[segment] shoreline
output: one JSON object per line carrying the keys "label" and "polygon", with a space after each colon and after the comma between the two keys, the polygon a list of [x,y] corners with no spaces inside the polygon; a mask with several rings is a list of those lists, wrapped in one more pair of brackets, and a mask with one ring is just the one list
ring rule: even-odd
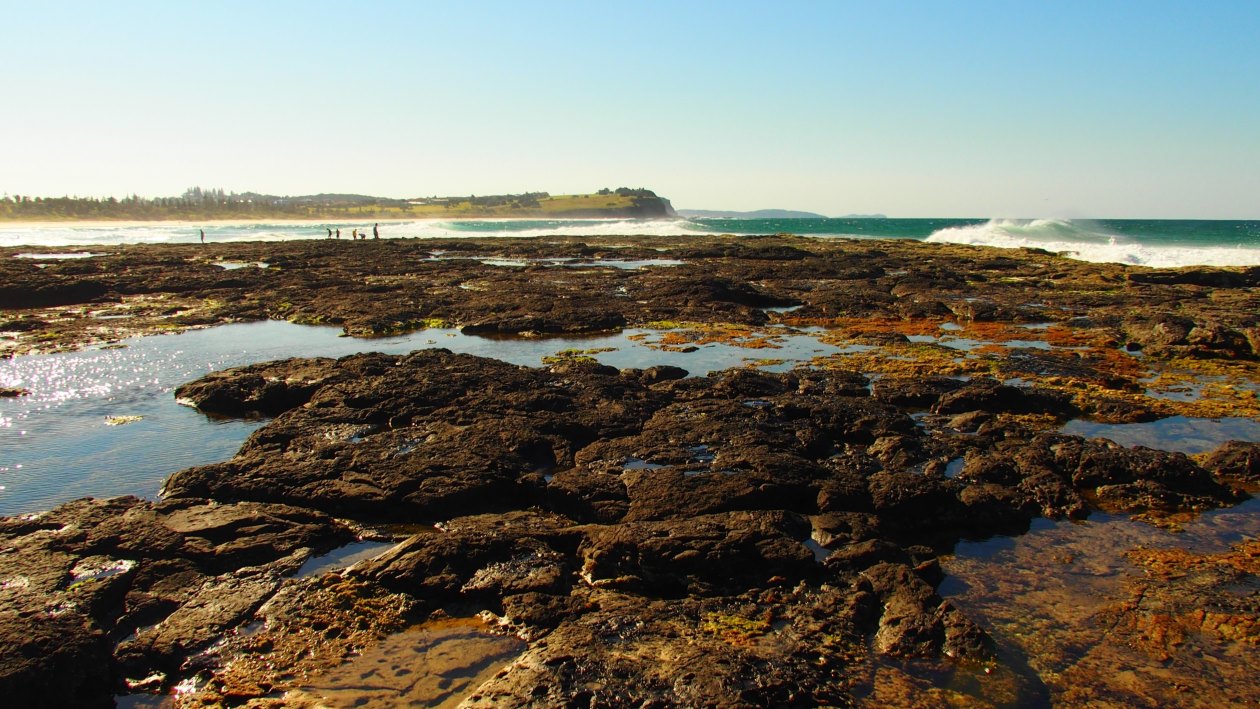
{"label": "shoreline", "polygon": [[384,238],[446,239],[551,237],[559,234],[595,238],[622,235],[633,238],[664,234],[676,237],[721,237],[724,228],[747,231],[730,235],[740,239],[798,229],[801,237],[813,240],[907,240],[1048,251],[1086,262],[1120,264],[1159,269],[1175,269],[1189,267],[1260,268],[1260,231],[1260,222],[1248,226],[1237,238],[1219,239],[1226,231],[1206,233],[1194,238],[1188,226],[1156,226],[1126,234],[1107,225],[1096,228],[1087,225],[1005,225],[1001,220],[961,224],[937,224],[935,220],[908,220],[922,222],[916,227],[897,226],[898,220],[878,220],[877,228],[810,232],[809,225],[753,221],[729,228],[717,223],[696,224],[682,218],[469,216],[371,220],[255,219],[119,221],[98,220],[0,222],[0,245],[39,248],[58,246],[108,247],[112,245],[147,243],[198,243],[198,229],[212,230],[206,236],[207,242],[264,240],[272,241],[320,239],[328,228],[371,230],[370,224],[381,224]]}
{"label": "shoreline", "polygon": [[[278,219],[225,219],[198,221],[194,220],[79,220],[51,221],[10,221],[0,220],[0,231],[9,228],[50,228],[61,227],[104,228],[108,227],[129,228],[152,226],[167,226],[196,228],[200,226],[250,226],[265,225],[320,226],[342,224],[357,224],[357,220],[345,219],[338,220],[326,219]],[[468,220],[498,222],[533,221],[572,221],[587,222],[632,221],[651,222],[686,221],[684,217],[608,217],[545,215],[516,217],[461,215],[440,216],[442,217],[384,218],[366,218],[367,223],[393,224],[404,223],[425,223]]]}
{"label": "shoreline", "polygon": [[[9,228],[51,228],[62,227],[103,228],[170,227],[183,227],[196,228],[206,226],[253,226],[269,224],[301,226],[320,226],[351,222],[347,221],[335,222],[324,220],[300,219],[258,219],[240,220],[228,219],[199,221],[186,220],[120,221],[99,220],[35,221],[0,221],[0,231]],[[368,223],[404,223],[442,221],[446,218],[426,218],[413,219],[380,219],[368,220]]]}

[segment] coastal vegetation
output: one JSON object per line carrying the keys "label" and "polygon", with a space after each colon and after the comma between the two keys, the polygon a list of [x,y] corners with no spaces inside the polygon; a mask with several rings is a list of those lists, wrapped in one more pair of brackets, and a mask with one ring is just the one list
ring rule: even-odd
{"label": "coastal vegetation", "polygon": [[302,196],[279,196],[192,187],[177,197],[142,197],[133,195],[120,199],[113,197],[37,197],[17,195],[0,196],[0,221],[155,220],[276,219],[330,219],[497,218],[665,217],[674,215],[668,202],[647,188],[604,188],[593,194],[553,195],[546,192],[482,196],[478,195],[398,199],[349,194],[322,194]]}

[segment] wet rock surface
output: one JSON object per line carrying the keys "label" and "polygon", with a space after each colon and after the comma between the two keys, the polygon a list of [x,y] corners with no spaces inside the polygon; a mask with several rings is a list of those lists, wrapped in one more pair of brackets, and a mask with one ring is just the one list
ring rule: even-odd
{"label": "wet rock surface", "polygon": [[[619,237],[591,238],[329,241],[99,247],[92,258],[42,262],[13,257],[21,248],[0,249],[0,299],[8,322],[0,324],[11,353],[53,350],[139,334],[269,318],[338,326],[356,336],[390,335],[447,323],[480,334],[549,334],[595,332],[659,321],[729,322],[756,325],[771,319],[765,309],[798,306],[793,319],[954,317],[963,322],[1064,322],[1087,317],[1118,344],[1160,355],[1260,360],[1260,306],[1253,268],[1157,270],[1073,261],[1044,252],[1014,251],[908,241],[820,240],[781,236],[754,237]],[[605,265],[666,259],[684,262],[680,266],[630,269]],[[260,264],[264,266],[223,270],[221,262]],[[515,265],[489,266],[482,260],[494,258]]]}
{"label": "wet rock surface", "polygon": [[[72,596],[88,622],[115,639],[111,658],[124,678],[203,676],[202,702],[240,702],[298,688],[306,674],[270,670],[316,636],[292,637],[304,617],[335,642],[319,660],[301,659],[314,674],[429,613],[452,607],[484,611],[531,643],[510,669],[478,689],[472,701],[547,704],[563,694],[613,703],[696,703],[702,697],[738,704],[849,702],[879,657],[992,663],[986,633],[933,591],[942,578],[936,556],[958,539],[1021,530],[1035,517],[1083,514],[1093,503],[1129,512],[1194,510],[1229,504],[1237,495],[1186,456],[1004,426],[977,435],[940,435],[910,415],[921,404],[934,411],[963,400],[996,420],[1040,394],[1034,389],[1006,395],[992,382],[938,388],[933,403],[916,396],[907,410],[872,396],[857,373],[815,369],[776,374],[737,368],[701,378],[673,378],[573,361],[538,370],[438,349],[414,353],[284,361],[215,373],[183,388],[181,394],[224,411],[251,411],[282,381],[291,408],[260,428],[229,462],[185,470],[170,478],[162,504],[127,500],[73,503],[41,517],[5,520],[12,554],[44,554],[20,562],[35,589]],[[310,549],[350,537],[328,513],[365,523],[422,522],[431,525],[381,555],[321,580],[285,579]],[[85,568],[120,569],[83,589],[66,582]],[[956,478],[942,476],[939,460],[966,460]],[[816,604],[843,611],[819,621]]]}
{"label": "wet rock surface", "polygon": [[44,514],[0,519],[0,592],[5,653],[0,683],[15,706],[57,705],[112,706],[112,696],[123,691],[126,678],[160,687],[177,677],[193,655],[218,641],[222,633],[241,624],[308,555],[354,538],[349,528],[318,512],[273,504],[221,504],[199,499],[152,503],[129,497],[102,501],[86,499],[63,505]]}
{"label": "wet rock surface", "polygon": [[[1234,504],[1257,478],[1255,444],[1234,443],[1198,457],[1061,434],[1067,419],[1152,420],[1177,409],[1142,391],[1143,359],[1199,368],[1256,360],[1257,297],[1247,275],[1225,270],[1174,277],[1031,252],[1001,253],[963,247],[753,237],[737,241],[705,238],[586,243],[568,240],[322,242],[104,249],[106,256],[38,267],[0,257],[0,270],[27,293],[5,304],[12,351],[84,344],[125,334],[269,317],[337,325],[358,336],[455,325],[470,333],[525,336],[597,331],[656,322],[679,348],[768,326],[822,326],[852,350],[816,366],[775,373],[744,367],[692,378],[676,366],[618,370],[575,356],[538,369],[440,350],[275,361],[214,373],[178,388],[176,397],[210,415],[272,417],[228,461],[179,471],[166,482],[164,501],[81,500],[40,515],[0,519],[0,641],[7,657],[0,685],[9,695],[108,707],[114,694],[167,691],[180,682],[185,706],[312,706],[385,702],[393,691],[419,698],[425,684],[395,677],[369,696],[335,694],[350,657],[386,657],[394,647],[421,647],[450,616],[525,642],[446,663],[469,706],[847,705],[984,701],[1014,705],[1045,704],[1048,688],[1032,670],[1007,662],[982,627],[939,593],[943,556],[960,540],[1022,533],[1038,518],[1082,518],[1099,509],[1153,519]],[[1133,603],[1113,609],[1116,626],[1178,658],[1175,634],[1212,632],[1229,642],[1254,642],[1256,611],[1250,556],[1230,556],[1156,575]],[[398,544],[341,572],[295,577],[304,560],[366,535]],[[926,675],[965,677],[912,701],[895,693]],[[683,259],[684,266],[627,270],[599,264],[612,259]],[[1215,583],[1244,589],[1209,610],[1194,598]],[[104,329],[90,314],[106,307],[131,315]],[[213,260],[228,258],[270,265],[224,272]],[[488,266],[489,256],[523,259],[524,266]]]}

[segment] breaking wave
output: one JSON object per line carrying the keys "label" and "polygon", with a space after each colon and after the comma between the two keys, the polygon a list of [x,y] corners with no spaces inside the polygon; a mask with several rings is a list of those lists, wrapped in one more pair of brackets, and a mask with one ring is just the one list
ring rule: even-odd
{"label": "breaking wave", "polygon": [[[1038,248],[1081,260],[1161,267],[1197,265],[1230,266],[1260,265],[1260,222],[1222,222],[1179,220],[1118,220],[1102,221],[1051,219],[1023,220],[997,219],[986,221],[943,219],[441,219],[380,222],[381,238],[433,238],[585,236],[679,236],[728,233],[741,234],[795,233],[818,238],[896,238],[1008,248]],[[348,241],[354,228],[369,234],[374,222],[339,222],[311,220],[299,222],[190,223],[180,222],[129,224],[99,223],[19,225],[0,225],[0,246],[68,246],[89,247],[124,244],[197,243],[204,228],[207,242],[272,241],[325,238],[329,229],[339,229]]]}
{"label": "breaking wave", "polygon": [[[342,239],[349,239],[354,229],[370,234],[374,222],[308,222],[214,224],[200,225],[191,223],[36,225],[0,226],[0,246],[84,246],[122,244],[197,243],[203,228],[208,242],[278,241],[326,237],[328,229],[341,229]],[[483,219],[479,220],[423,220],[380,223],[381,238],[452,238],[485,237],[687,235],[714,233],[711,228],[688,220],[580,219]]]}
{"label": "breaking wave", "polygon": [[1162,239],[1154,235],[1150,239],[1139,235],[1120,235],[1092,222],[1055,219],[1020,220],[994,219],[982,224],[957,226],[936,230],[924,240],[933,243],[948,243],[1007,248],[1037,248],[1080,260],[1092,262],[1107,262],[1163,268],[1196,265],[1225,266],[1260,265],[1260,245],[1197,244],[1192,242]]}

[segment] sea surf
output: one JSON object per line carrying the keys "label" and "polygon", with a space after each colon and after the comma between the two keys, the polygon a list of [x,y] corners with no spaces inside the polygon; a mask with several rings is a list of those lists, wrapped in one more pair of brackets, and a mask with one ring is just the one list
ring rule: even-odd
{"label": "sea surf", "polygon": [[[1108,262],[1160,268],[1201,265],[1214,266],[1260,266],[1260,220],[1153,220],[816,218],[774,219],[694,218],[684,219],[446,219],[381,222],[380,237],[442,239],[475,237],[620,236],[748,235],[785,233],[817,238],[902,239],[1005,248],[1036,248],[1088,262]],[[330,233],[348,240],[357,229],[360,234],[371,233],[374,222],[276,222],[226,223],[106,223],[22,224],[0,225],[0,247],[86,247],[125,244],[198,243],[203,230],[209,243],[329,238]]]}

